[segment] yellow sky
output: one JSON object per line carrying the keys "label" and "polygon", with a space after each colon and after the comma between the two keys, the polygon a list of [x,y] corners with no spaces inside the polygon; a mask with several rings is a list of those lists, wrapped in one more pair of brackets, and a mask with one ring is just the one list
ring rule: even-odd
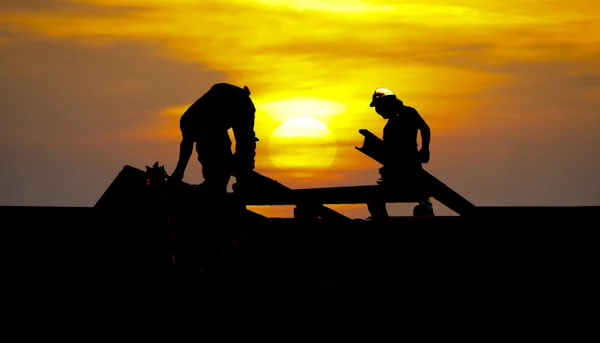
{"label": "yellow sky", "polygon": [[[0,7],[0,21],[14,33],[33,35],[82,45],[101,46],[130,41],[159,45],[151,52],[162,57],[196,64],[204,69],[224,73],[223,81],[249,87],[257,108],[256,131],[260,140],[257,167],[267,170],[286,169],[273,163],[273,155],[291,158],[298,152],[290,148],[290,144],[303,144],[304,154],[317,153],[325,145],[335,145],[335,159],[330,167],[334,170],[373,169],[377,165],[357,155],[354,147],[362,142],[357,129],[366,128],[379,135],[385,122],[368,106],[372,92],[377,86],[391,88],[406,104],[416,107],[433,129],[433,145],[445,136],[449,141],[456,133],[475,134],[481,128],[488,128],[503,112],[481,114],[482,103],[492,104],[503,100],[492,97],[496,87],[505,87],[517,76],[528,71],[528,62],[565,66],[565,74],[600,72],[597,59],[600,54],[600,23],[596,20],[600,5],[596,0],[549,1],[535,0],[482,1],[470,0],[448,1],[399,1],[233,0],[227,1],[159,0],[80,0],[65,4],[34,9],[18,5]],[[121,134],[134,135],[140,139],[178,139],[176,119],[195,98],[154,109],[154,119],[132,127],[123,127]],[[297,117],[313,118],[326,125],[329,135],[286,140],[272,135],[280,124]],[[135,91],[140,85],[132,79],[130,84],[115,85],[115,92]],[[595,87],[579,94],[591,98],[599,93]],[[278,151],[273,139],[290,152]],[[436,151],[449,151],[453,148],[447,144]],[[552,126],[558,129],[563,125],[557,118]],[[0,42],[10,41],[10,37],[0,37]]]}

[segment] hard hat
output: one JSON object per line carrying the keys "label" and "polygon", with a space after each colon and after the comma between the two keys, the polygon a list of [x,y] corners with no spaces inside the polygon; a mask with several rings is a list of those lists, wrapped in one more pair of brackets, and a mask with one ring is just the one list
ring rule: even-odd
{"label": "hard hat", "polygon": [[383,98],[388,99],[396,99],[396,95],[390,90],[386,88],[377,88],[374,92],[372,96],[372,100],[370,104],[370,107],[375,107],[377,103],[383,99]]}

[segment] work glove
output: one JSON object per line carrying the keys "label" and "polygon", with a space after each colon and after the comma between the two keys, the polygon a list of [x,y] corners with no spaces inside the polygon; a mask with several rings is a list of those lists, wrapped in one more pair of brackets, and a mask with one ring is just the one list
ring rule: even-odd
{"label": "work glove", "polygon": [[428,163],[430,159],[430,153],[429,149],[423,149],[423,148],[419,151],[418,156],[419,154],[419,160],[423,163]]}

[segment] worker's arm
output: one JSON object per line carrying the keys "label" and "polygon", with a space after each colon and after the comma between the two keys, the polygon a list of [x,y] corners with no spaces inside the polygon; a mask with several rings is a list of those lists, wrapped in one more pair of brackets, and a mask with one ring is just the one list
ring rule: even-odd
{"label": "worker's arm", "polygon": [[421,138],[421,147],[419,151],[420,158],[422,163],[428,163],[430,158],[430,150],[429,150],[431,138],[431,132],[430,128],[423,118],[421,117],[419,113],[415,111],[417,116],[417,122],[418,128],[420,132]]}
{"label": "worker's arm", "polygon": [[429,150],[429,147],[431,139],[431,134],[429,126],[424,122],[426,121],[422,121],[422,124],[419,129],[420,131],[422,144],[421,145],[421,149]]}
{"label": "worker's arm", "polygon": [[194,142],[195,141],[184,135],[180,144],[179,157],[175,170],[171,176],[171,179],[175,181],[180,181],[183,179],[185,170],[187,166],[189,160],[193,152]]}
{"label": "worker's arm", "polygon": [[244,113],[241,113],[241,115],[232,127],[234,138],[236,142],[235,153],[235,171],[243,171],[247,172],[253,170],[255,167],[256,145],[257,140],[254,129],[255,115],[254,106],[251,106],[249,110]]}

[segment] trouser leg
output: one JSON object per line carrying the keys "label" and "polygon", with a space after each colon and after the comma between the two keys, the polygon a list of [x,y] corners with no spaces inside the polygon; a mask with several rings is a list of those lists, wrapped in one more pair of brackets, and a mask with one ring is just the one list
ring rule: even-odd
{"label": "trouser leg", "polygon": [[376,199],[374,199],[368,202],[367,203],[367,207],[371,217],[371,219],[381,219],[388,218],[389,216],[386,205],[385,201],[380,200]]}
{"label": "trouser leg", "polygon": [[384,219],[389,217],[386,204],[385,197],[385,185],[381,185],[376,187],[374,192],[371,194],[370,198],[367,202],[367,207],[371,217],[371,219]]}
{"label": "trouser leg", "polygon": [[[381,218],[385,218],[389,217],[386,207],[385,198],[385,194],[400,194],[408,197],[412,197],[421,192],[421,186],[420,173],[422,169],[420,163],[416,163],[411,159],[408,158],[404,160],[401,159],[395,164],[383,167],[379,171],[381,178],[380,185],[370,201],[366,204],[373,219]],[[416,209],[419,214],[430,208],[426,214],[434,213],[429,198],[425,198],[419,203],[423,202],[412,210],[414,215]]]}
{"label": "trouser leg", "polygon": [[231,176],[230,173],[230,169],[223,163],[227,163],[226,159],[225,161],[205,161],[202,168],[204,180],[203,186],[205,187],[207,192],[218,194],[226,193],[228,184]]}
{"label": "trouser leg", "polygon": [[226,131],[215,134],[206,135],[197,140],[196,149],[198,156],[198,160],[202,166],[202,173],[205,181],[203,185],[209,192],[220,193],[226,193],[228,184],[231,176],[232,160],[231,141]]}
{"label": "trouser leg", "polygon": [[228,207],[226,202],[227,190],[231,172],[231,142],[226,131],[218,134],[213,133],[199,137],[196,142],[196,151],[198,155],[198,160],[201,164],[204,181],[197,196],[201,197],[193,209],[187,206],[185,212],[180,215],[180,222],[177,228],[177,249],[175,258],[180,270],[197,275],[202,270],[210,267],[218,256],[222,244],[219,238],[221,231],[225,229],[223,222],[228,216]]}

